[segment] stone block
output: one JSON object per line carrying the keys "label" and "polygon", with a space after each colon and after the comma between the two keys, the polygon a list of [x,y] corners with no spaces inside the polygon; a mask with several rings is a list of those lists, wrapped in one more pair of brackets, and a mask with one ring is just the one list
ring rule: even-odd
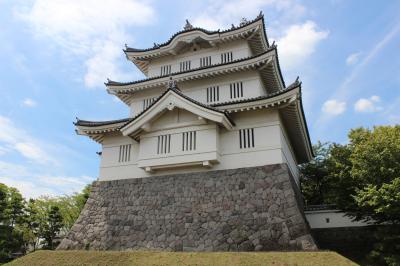
{"label": "stone block", "polygon": [[103,250],[117,250],[140,249],[176,251],[251,251],[288,249],[307,250],[315,250],[315,245],[304,218],[298,207],[298,190],[286,166],[277,164],[267,166],[151,177],[110,181],[95,181],[89,198],[79,218],[58,248],[63,250],[70,249],[84,249],[89,245],[90,249]]}

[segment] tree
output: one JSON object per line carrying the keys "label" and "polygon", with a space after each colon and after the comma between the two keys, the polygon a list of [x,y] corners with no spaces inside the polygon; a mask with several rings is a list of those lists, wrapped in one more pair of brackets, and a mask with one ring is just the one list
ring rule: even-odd
{"label": "tree", "polygon": [[379,241],[374,246],[374,250],[370,253],[370,258],[377,264],[400,265],[400,176],[389,183],[384,183],[379,189],[377,185],[369,185],[363,189],[358,191],[354,198],[358,207],[357,211],[354,213],[358,219],[363,218],[367,220],[375,222],[377,224],[385,224],[377,229],[376,236]]}
{"label": "tree", "polygon": [[352,196],[355,192],[356,186],[356,182],[350,173],[352,166],[350,159],[352,152],[352,147],[349,145],[343,145],[335,143],[331,145],[330,156],[327,161],[328,174],[326,178],[326,182],[329,183],[329,196],[327,202],[328,203],[336,205],[340,209],[344,209],[354,205]]}
{"label": "tree", "polygon": [[35,200],[34,199],[30,199],[26,205],[24,212],[23,222],[18,228],[21,232],[23,236],[26,251],[29,247],[30,245],[35,251],[39,243],[40,232],[39,229],[39,218],[38,211]]}
{"label": "tree", "polygon": [[[74,199],[79,210],[79,212],[82,210],[85,205],[87,200],[88,200],[90,194],[91,188],[91,184],[89,184],[85,186],[81,193],[77,194],[74,195]],[[78,218],[77,216],[76,218]]]}
{"label": "tree", "polygon": [[47,214],[47,222],[42,225],[42,236],[44,239],[46,244],[46,248],[53,249],[54,249],[54,242],[55,238],[60,231],[63,225],[63,219],[58,206],[51,206],[50,209]]}
{"label": "tree", "polygon": [[0,224],[4,224],[6,219],[7,197],[8,187],[5,185],[1,183],[0,184]]}
{"label": "tree", "polygon": [[22,195],[21,198],[17,190],[10,188],[3,184],[0,184],[0,263],[7,262],[9,259],[11,253],[15,252],[20,251],[23,246],[23,240],[21,235],[19,231],[15,230],[14,226],[17,220],[19,221],[19,216],[22,210],[20,203],[21,203]]}
{"label": "tree", "polygon": [[351,149],[348,145],[342,145],[334,143],[323,143],[319,142],[313,146],[315,157],[310,162],[300,166],[301,178],[301,189],[306,205],[331,204],[338,205],[339,207],[348,205],[349,201],[353,201],[352,194],[355,190],[354,181],[350,175],[351,165],[350,159]]}
{"label": "tree", "polygon": [[301,188],[305,201],[306,205],[309,205],[326,203],[326,195],[329,191],[328,168],[328,160],[331,148],[330,144],[318,142],[317,144],[313,145],[313,148],[315,156],[309,163],[304,164],[300,166],[301,178]]}
{"label": "tree", "polygon": [[372,130],[363,128],[352,129],[349,134],[349,143],[345,145],[335,144],[321,144],[319,141],[314,147],[316,156],[311,162],[301,165],[301,177],[302,191],[307,204],[335,204],[351,213],[359,208],[354,198],[358,192],[369,185],[376,185],[378,189],[384,184],[389,183],[395,178],[400,176],[400,126],[378,126]]}
{"label": "tree", "polygon": [[17,223],[21,223],[23,221],[21,220],[22,216],[24,207],[24,200],[22,196],[17,189],[11,187],[9,188],[8,189],[8,199],[6,213],[10,226],[14,227]]}
{"label": "tree", "polygon": [[15,252],[23,252],[27,251],[32,247],[34,251],[38,246],[39,240],[44,239],[45,248],[54,249],[56,245],[56,238],[60,236],[60,232],[66,233],[74,223],[78,217],[89,196],[90,189],[90,185],[86,186],[81,193],[76,193],[72,195],[51,198],[49,197],[41,197],[35,200],[31,199],[27,202],[22,196],[17,189],[9,187],[0,183],[0,263],[6,262],[10,259],[10,255]]}
{"label": "tree", "polygon": [[63,218],[63,231],[66,232],[71,228],[79,216],[81,211],[83,208],[89,196],[91,186],[87,184],[81,193],[75,193],[69,196],[64,196],[56,198],[53,202],[53,204],[59,207],[61,214]]}
{"label": "tree", "polygon": [[352,165],[351,174],[354,178],[356,178],[360,186],[365,186],[369,184],[380,186],[385,183],[389,183],[395,178],[400,176],[400,125],[396,126],[382,126],[376,127],[372,130],[362,128],[351,130],[349,135],[350,143],[353,147],[351,158]]}
{"label": "tree", "polygon": [[[356,220],[365,220],[382,226],[377,229],[377,242],[371,255],[376,264],[400,265],[400,237],[400,125],[395,126],[379,126],[372,129],[359,128],[351,130],[349,134],[349,143],[345,145],[333,144],[329,146],[329,152],[324,153],[319,162],[318,157],[313,161],[300,167],[303,174],[302,187],[306,201],[320,204],[333,203]],[[309,185],[318,184],[313,186]]]}
{"label": "tree", "polygon": [[377,185],[369,185],[361,190],[357,191],[357,193],[354,197],[356,203],[358,207],[356,214],[359,218],[363,218],[370,221],[373,221],[378,224],[396,224],[400,225],[400,177],[397,177],[389,183],[384,183],[379,189]]}

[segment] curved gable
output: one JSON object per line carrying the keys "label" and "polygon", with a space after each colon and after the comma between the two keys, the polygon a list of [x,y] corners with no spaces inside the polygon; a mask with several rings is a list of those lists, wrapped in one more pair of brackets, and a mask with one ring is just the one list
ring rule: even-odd
{"label": "curved gable", "polygon": [[209,120],[222,125],[223,126],[228,129],[232,129],[234,125],[225,112],[203,105],[182,94],[176,89],[169,89],[146,110],[121,128],[122,135],[136,137],[142,132],[151,130],[152,123],[166,112],[171,112],[176,108],[185,110],[199,118],[197,120]]}

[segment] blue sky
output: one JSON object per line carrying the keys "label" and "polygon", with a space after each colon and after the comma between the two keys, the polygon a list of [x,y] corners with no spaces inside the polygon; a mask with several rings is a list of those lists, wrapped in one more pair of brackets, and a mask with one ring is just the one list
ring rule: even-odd
{"label": "blue sky", "polygon": [[286,83],[290,84],[298,74],[303,82],[303,96],[306,115],[312,140],[332,141],[345,143],[348,129],[363,126],[400,124],[400,1],[347,1],[343,0],[311,1],[282,0],[182,1],[96,0],[38,0],[32,1],[0,0],[0,182],[16,187],[27,197],[36,197],[40,195],[59,195],[77,191],[97,177],[99,160],[95,152],[100,150],[100,146],[89,139],[75,134],[73,123],[76,116],[83,119],[103,120],[128,117],[129,109],[114,97],[107,94],[103,83],[108,78],[119,81],[135,80],[143,77],[133,64],[127,61],[122,51],[125,43],[132,47],[145,48],[153,46],[153,42],[162,43],[183,27],[187,17],[194,25],[210,29],[229,28],[232,23],[237,25],[242,17],[253,19],[262,10],[265,15],[268,38],[276,41]]}

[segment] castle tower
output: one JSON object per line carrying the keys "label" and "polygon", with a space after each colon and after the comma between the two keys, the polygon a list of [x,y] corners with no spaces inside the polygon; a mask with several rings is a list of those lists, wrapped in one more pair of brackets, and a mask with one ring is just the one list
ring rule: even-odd
{"label": "castle tower", "polygon": [[206,250],[248,250],[313,249],[315,246],[304,217],[299,190],[299,171],[297,165],[309,161],[313,156],[301,99],[301,83],[297,80],[287,87],[281,73],[276,46],[268,43],[262,13],[253,21],[242,20],[240,25],[227,30],[210,31],[193,27],[187,20],[184,30],[176,33],[166,42],[147,49],[125,48],[125,54],[145,75],[146,79],[124,83],[108,80],[107,91],[122,100],[131,110],[130,117],[118,120],[98,122],[79,120],[75,123],[78,134],[87,136],[101,144],[102,148],[100,169],[98,181],[94,183],[90,198],[76,223],[60,245],[59,249],[125,249]]}

